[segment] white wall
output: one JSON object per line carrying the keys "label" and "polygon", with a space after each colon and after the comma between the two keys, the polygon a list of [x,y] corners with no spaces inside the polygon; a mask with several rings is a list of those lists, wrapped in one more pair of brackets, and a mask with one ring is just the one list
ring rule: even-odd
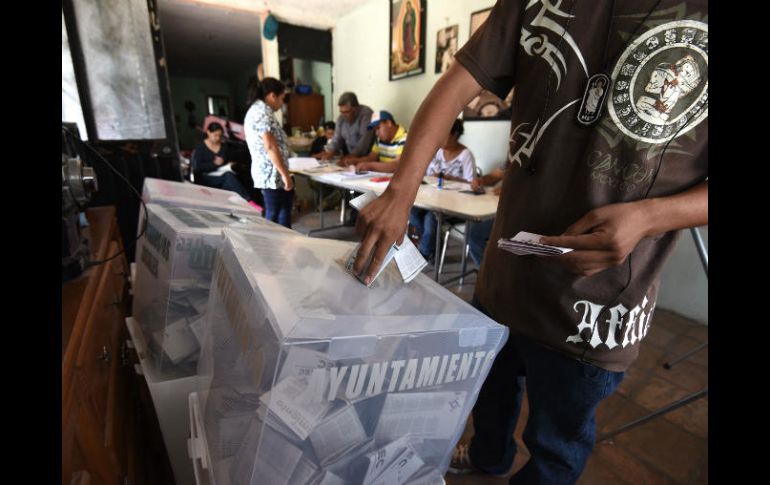
{"label": "white wall", "polygon": [[[708,282],[697,250],[692,236],[689,230],[683,230],[675,249],[663,270],[661,277],[661,285],[657,305],[662,308],[668,309],[702,323],[708,324]],[[708,226],[698,229],[708,251]]]}
{"label": "white wall", "polygon": [[[385,109],[393,113],[398,123],[408,128],[421,102],[441,75],[435,74],[436,36],[438,30],[453,25],[459,25],[458,39],[460,47],[469,39],[470,13],[493,6],[495,0],[451,0],[427,2],[425,73],[396,81],[389,81],[389,3],[383,0],[371,0],[340,19],[333,30],[334,120],[339,115],[336,101],[342,92],[351,91],[356,93],[361,103],[370,106],[373,110]],[[476,121],[465,123],[465,136],[460,140],[473,151],[478,163],[486,173],[505,160],[510,121]]]}

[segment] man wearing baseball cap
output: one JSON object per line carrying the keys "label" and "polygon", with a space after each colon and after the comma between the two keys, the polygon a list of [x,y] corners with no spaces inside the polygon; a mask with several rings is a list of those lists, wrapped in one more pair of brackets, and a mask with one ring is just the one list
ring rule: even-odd
{"label": "man wearing baseball cap", "polygon": [[407,139],[407,131],[401,126],[397,124],[392,114],[384,109],[374,113],[368,126],[370,130],[376,130],[377,139],[370,153],[366,156],[346,160],[346,165],[355,164],[357,171],[395,172]]}

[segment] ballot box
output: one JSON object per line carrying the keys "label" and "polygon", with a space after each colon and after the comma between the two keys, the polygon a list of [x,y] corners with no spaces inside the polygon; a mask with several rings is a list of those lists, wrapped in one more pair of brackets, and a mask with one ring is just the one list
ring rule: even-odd
{"label": "ballot box", "polygon": [[276,232],[247,232],[227,226],[215,263],[198,370],[198,391],[211,481],[217,485],[296,484],[439,484],[492,362],[507,338],[508,331],[422,274],[406,285],[394,265],[385,270],[369,289],[345,271],[345,262],[355,246],[350,243]]}
{"label": "ballot box", "polygon": [[167,206],[192,207],[217,211],[234,212],[242,212],[246,214],[256,214],[260,213],[238,194],[234,192],[185,182],[178,182],[147,177],[144,181],[142,196],[144,202]]}
{"label": "ballot box", "polygon": [[237,226],[245,230],[294,232],[266,220],[253,211],[248,214],[211,211],[186,207],[165,206],[149,203],[147,207],[148,223],[143,235],[137,242],[136,255],[136,272],[133,288],[133,316],[142,329],[159,381],[195,375],[202,328],[204,324],[212,272],[216,251],[222,240],[222,227]]}

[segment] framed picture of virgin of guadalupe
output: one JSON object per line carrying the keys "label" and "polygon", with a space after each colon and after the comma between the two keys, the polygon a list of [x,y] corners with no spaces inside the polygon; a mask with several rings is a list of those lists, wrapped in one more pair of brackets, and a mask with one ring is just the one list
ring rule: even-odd
{"label": "framed picture of virgin of guadalupe", "polygon": [[390,56],[389,79],[392,81],[415,75],[425,73],[425,52],[426,0],[390,0]]}

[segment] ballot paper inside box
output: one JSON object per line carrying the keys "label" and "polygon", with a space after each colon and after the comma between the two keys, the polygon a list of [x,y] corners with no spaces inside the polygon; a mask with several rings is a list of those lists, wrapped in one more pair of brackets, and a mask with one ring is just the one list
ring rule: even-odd
{"label": "ballot paper inside box", "polygon": [[256,230],[276,230],[277,225],[268,222],[257,215],[234,217],[227,213],[197,209],[147,204],[149,218],[146,230],[138,242],[136,253],[137,268],[134,285],[133,316],[139,322],[161,380],[195,375],[200,344],[205,325],[205,315],[208,302],[212,271],[217,249],[222,242],[221,228],[230,225]]}
{"label": "ballot paper inside box", "polygon": [[506,330],[422,274],[406,285],[395,267],[383,272],[372,289],[362,285],[343,268],[354,244],[275,232],[254,233],[226,227],[212,278],[205,334],[198,368],[202,409],[212,477],[226,476],[231,484],[438,484],[448,466],[454,444],[459,437],[492,362],[508,335]]}
{"label": "ballot paper inside box", "polygon": [[[196,208],[219,212],[225,212],[247,217],[260,215],[257,211],[245,200],[235,192],[188,183],[145,177],[142,195],[143,201],[147,204],[151,203],[164,206]],[[139,221],[137,233],[141,232],[145,216],[144,210],[140,206]]]}

